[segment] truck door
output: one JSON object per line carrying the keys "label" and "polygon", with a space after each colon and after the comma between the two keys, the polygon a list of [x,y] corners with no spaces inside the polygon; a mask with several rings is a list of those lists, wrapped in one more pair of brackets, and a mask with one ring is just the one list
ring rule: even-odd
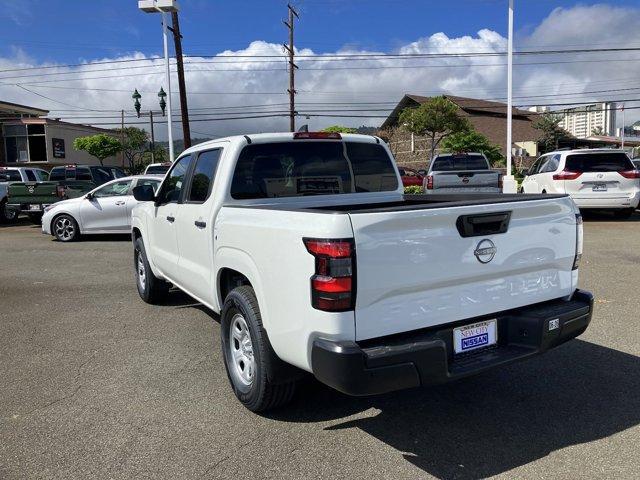
{"label": "truck door", "polygon": [[153,219],[150,223],[150,234],[148,238],[149,246],[152,251],[151,257],[158,268],[171,280],[177,278],[179,253],[176,230],[176,218],[178,207],[182,200],[186,177],[191,161],[191,156],[187,155],[177,160],[167,175],[160,189],[153,213]]}
{"label": "truck door", "polygon": [[211,287],[213,266],[212,262],[213,242],[213,194],[215,174],[222,149],[216,148],[198,153],[187,182],[184,202],[179,205],[176,217],[176,226],[177,240],[180,250],[179,268],[177,281],[196,296],[208,302],[212,302],[215,292]]}

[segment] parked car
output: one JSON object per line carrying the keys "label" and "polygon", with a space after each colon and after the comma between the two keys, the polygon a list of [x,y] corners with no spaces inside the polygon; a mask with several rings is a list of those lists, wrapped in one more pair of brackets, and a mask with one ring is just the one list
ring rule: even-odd
{"label": "parked car", "polygon": [[134,207],[138,203],[132,195],[132,189],[137,186],[147,185],[156,190],[162,180],[156,176],[121,177],[92,190],[83,196],[61,201],[45,207],[42,219],[42,233],[52,235],[62,242],[68,242],[78,240],[81,235],[129,233],[131,228],[131,212]]}
{"label": "parked car", "polygon": [[549,193],[569,194],[580,209],[597,209],[612,210],[619,218],[629,218],[640,203],[640,172],[632,162],[624,151],[609,149],[593,149],[591,150],[571,150],[551,152],[541,156],[532,165],[522,183],[522,193]]}
{"label": "parked car", "polygon": [[487,194],[404,197],[401,179],[388,147],[377,137],[349,134],[301,132],[281,134],[259,134],[218,139],[189,148],[176,160],[157,193],[148,185],[134,187],[134,197],[141,202],[132,212],[133,257],[139,295],[147,303],[163,302],[172,283],[220,315],[222,355],[235,396],[251,411],[267,410],[290,400],[302,371],[311,372],[322,382],[350,395],[367,395],[455,380],[541,353],[583,333],[591,319],[593,297],[577,288],[579,263],[582,251],[582,218],[567,195],[504,196]]}
{"label": "parked car", "polygon": [[16,219],[18,215],[18,210],[7,208],[8,194],[8,187],[10,183],[18,182],[37,181],[46,181],[49,173],[45,170],[37,168],[21,167],[0,167],[0,222],[10,222]]}
{"label": "parked car", "polygon": [[425,193],[502,193],[502,176],[500,172],[491,169],[490,161],[481,153],[448,153],[435,156],[431,162],[424,183]]}
{"label": "parked car", "polygon": [[417,171],[410,168],[402,167],[398,169],[401,177],[403,186],[405,187],[410,186],[422,186],[423,182],[424,176]]}
{"label": "parked car", "polygon": [[148,165],[143,173],[146,175],[154,174],[155,175],[164,175],[168,171],[171,166],[171,162],[166,162],[162,163],[153,163]]}
{"label": "parked car", "polygon": [[34,223],[40,223],[43,214],[44,208],[61,200],[79,197],[98,186],[103,184],[113,179],[125,177],[126,175],[123,170],[117,167],[77,165],[55,166],[51,171],[47,181],[30,181],[12,183],[9,187],[7,207],[19,212],[26,213]]}

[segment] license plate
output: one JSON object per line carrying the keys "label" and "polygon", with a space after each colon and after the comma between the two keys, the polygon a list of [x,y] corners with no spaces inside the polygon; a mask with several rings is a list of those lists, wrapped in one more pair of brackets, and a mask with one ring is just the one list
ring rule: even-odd
{"label": "license plate", "polygon": [[493,345],[497,343],[497,321],[493,319],[453,329],[453,334],[454,350],[456,354],[463,353]]}
{"label": "license plate", "polygon": [[41,210],[41,206],[36,204],[30,204],[29,206],[29,210],[32,211],[39,211]]}
{"label": "license plate", "polygon": [[605,184],[596,184],[592,186],[592,191],[597,192],[607,191],[607,185]]}

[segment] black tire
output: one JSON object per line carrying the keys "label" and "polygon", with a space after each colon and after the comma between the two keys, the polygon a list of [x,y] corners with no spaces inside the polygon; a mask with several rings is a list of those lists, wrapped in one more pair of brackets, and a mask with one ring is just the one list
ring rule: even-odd
{"label": "black tire", "polygon": [[146,252],[142,238],[140,237],[134,241],[134,269],[137,289],[140,296],[144,302],[151,304],[157,304],[162,302],[167,297],[170,286],[170,284],[154,275],[147,259]]}
{"label": "black tire", "polygon": [[[289,374],[294,368],[285,364],[277,356],[270,345],[266,332],[263,328],[258,303],[252,286],[240,286],[231,291],[225,300],[221,315],[221,342],[225,367],[234,393],[240,402],[248,409],[253,412],[265,411],[287,404],[293,397],[296,386],[296,376]],[[249,344],[245,343],[232,335],[232,329],[236,329],[239,319],[243,321],[248,331],[234,330],[237,336],[248,334]],[[251,362],[243,368],[251,369],[250,374],[242,376],[248,372],[241,369],[242,360],[233,353],[244,355],[245,361]]]}
{"label": "black tire", "polygon": [[43,213],[29,213],[28,216],[31,222],[37,225],[41,225]]}
{"label": "black tire", "polygon": [[616,210],[613,212],[616,219],[629,219],[634,213],[635,209],[631,208],[622,210]]}
{"label": "black tire", "polygon": [[80,231],[76,220],[71,215],[65,214],[61,214],[56,216],[51,223],[51,230],[56,239],[61,242],[70,242],[78,240],[80,237]]}
{"label": "black tire", "polygon": [[0,223],[12,223],[17,220],[18,216],[18,211],[13,209],[8,209],[6,200],[0,203]]}

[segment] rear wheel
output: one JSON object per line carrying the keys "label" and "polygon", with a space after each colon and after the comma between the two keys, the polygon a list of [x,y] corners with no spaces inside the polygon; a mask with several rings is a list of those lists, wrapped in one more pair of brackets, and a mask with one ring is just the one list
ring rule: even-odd
{"label": "rear wheel", "polygon": [[60,242],[70,242],[79,239],[80,235],[78,224],[74,218],[67,214],[62,214],[54,218],[52,225],[52,233]]}
{"label": "rear wheel", "polygon": [[628,208],[630,209],[618,210],[614,211],[614,216],[619,219],[628,219],[632,216],[634,212],[634,208]]}
{"label": "rear wheel", "polygon": [[43,214],[41,213],[29,213],[28,216],[31,222],[37,225],[40,225],[42,221],[42,218]]}
{"label": "rear wheel", "polygon": [[287,367],[281,368],[282,362],[276,355],[269,343],[266,332],[263,328],[258,303],[251,286],[240,286],[231,291],[225,300],[221,316],[221,341],[225,366],[235,395],[246,408],[254,412],[269,410],[288,403],[294,395],[296,384],[295,376],[287,375]]}
{"label": "rear wheel", "polygon": [[18,216],[18,212],[16,210],[8,208],[6,200],[0,203],[0,223],[10,223],[16,220]]}
{"label": "rear wheel", "polygon": [[137,290],[140,296],[146,303],[153,304],[157,304],[167,296],[170,285],[165,281],[155,276],[151,269],[147,257],[143,241],[140,237],[135,240],[134,247],[134,264]]}

